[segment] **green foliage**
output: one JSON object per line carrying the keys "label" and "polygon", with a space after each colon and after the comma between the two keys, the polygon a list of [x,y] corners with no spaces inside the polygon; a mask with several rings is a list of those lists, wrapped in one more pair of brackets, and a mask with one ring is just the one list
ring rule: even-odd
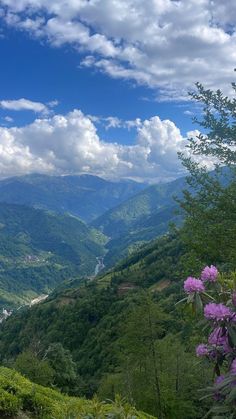
{"label": "green foliage", "polygon": [[80,419],[97,418],[132,419],[151,419],[151,416],[139,412],[124,401],[117,397],[114,403],[102,403],[96,398],[90,401],[83,399],[67,397],[54,390],[32,383],[13,370],[1,367],[0,370],[0,416],[18,415],[16,417],[22,417],[22,413],[25,413],[27,418],[55,419]]}
{"label": "green foliage", "polygon": [[71,351],[67,350],[59,343],[54,343],[49,346],[44,355],[42,359],[46,359],[50,366],[54,372],[54,379],[53,381],[55,386],[60,389],[64,393],[70,393],[72,388],[74,393],[78,392],[79,377],[77,376],[76,365],[72,358]]}
{"label": "green foliage", "polygon": [[[216,157],[218,161],[228,166],[236,163],[236,153],[235,149],[236,141],[236,102],[235,97],[231,98],[224,96],[220,90],[214,91],[205,88],[200,83],[196,83],[197,92],[191,93],[191,96],[195,101],[200,103],[203,108],[203,117],[201,121],[194,117],[195,122],[202,127],[205,133],[201,133],[197,136],[197,140],[192,138],[189,145],[191,152],[198,155],[202,155]],[[236,84],[232,83],[233,94],[235,94],[236,90]]]}
{"label": "green foliage", "polygon": [[0,203],[0,221],[1,225],[0,234],[0,306],[11,306],[31,299],[36,295],[49,292],[62,281],[76,276],[93,273],[97,262],[95,257],[103,255],[104,249],[104,236],[100,233],[98,234],[77,218],[67,215],[58,215],[18,205]]}
{"label": "green foliage", "polygon": [[[183,231],[183,239],[186,244],[195,253],[196,257],[203,259],[208,263],[219,263],[227,269],[235,269],[236,229],[236,206],[235,199],[236,187],[235,164],[236,160],[235,143],[235,114],[236,100],[224,97],[221,91],[214,92],[205,88],[197,82],[197,92],[191,96],[203,106],[202,120],[195,120],[204,130],[204,134],[200,133],[196,138],[189,139],[188,147],[191,153],[191,158],[181,154],[182,160],[190,175],[187,180],[195,194],[186,191],[181,205],[186,214],[186,220]],[[200,155],[215,159],[216,171],[209,174],[206,169],[193,161],[193,155]],[[233,82],[234,93],[236,87]]]}
{"label": "green foliage", "polygon": [[[108,399],[114,400],[117,393],[127,398],[129,403],[144,411],[167,419],[177,418],[182,409],[187,412],[189,418],[196,418],[206,411],[205,406],[201,407],[195,389],[206,383],[208,378],[207,371],[202,374],[193,366],[190,373],[184,365],[184,353],[190,365],[194,364],[194,358],[189,349],[192,330],[183,320],[179,311],[175,309],[175,303],[181,298],[180,281],[185,275],[185,267],[182,261],[185,255],[185,250],[177,234],[170,237],[164,237],[144,248],[124,261],[112,272],[78,288],[74,287],[56,292],[49,300],[37,306],[9,318],[2,326],[0,338],[0,354],[3,362],[7,363],[19,353],[28,349],[41,354],[60,375],[60,361],[55,361],[54,366],[50,362],[51,355],[47,353],[50,346],[55,347],[55,343],[60,343],[65,350],[69,350],[76,365],[76,372],[80,383],[64,380],[64,391],[74,394],[92,396],[97,392],[101,400]],[[178,362],[174,355],[179,353],[181,361],[179,365],[181,381],[178,392],[173,392]],[[161,410],[158,404],[156,376],[161,387]],[[125,281],[129,281],[129,288],[123,293],[122,288]],[[62,389],[62,384],[55,380],[53,384]],[[193,389],[190,399],[188,381]],[[159,289],[159,284],[164,284],[163,290]],[[173,380],[169,379],[172,368]],[[149,313],[151,318],[151,333],[150,331]],[[157,375],[153,370],[156,363]],[[167,334],[174,335],[169,340]],[[171,358],[169,351],[172,347]]]}
{"label": "green foliage", "polygon": [[185,179],[182,178],[165,184],[158,185],[154,185],[142,191],[101,216],[91,224],[98,228],[111,238],[107,245],[108,253],[105,259],[105,263],[107,267],[111,267],[120,259],[127,256],[129,252],[135,249],[144,243],[149,241],[165,233],[169,230],[169,226],[170,222],[174,222],[180,226],[183,218],[176,212],[177,206],[172,195],[182,196],[182,190],[185,184]]}
{"label": "green foliage", "polygon": [[18,355],[14,363],[14,368],[23,375],[30,379],[32,381],[36,383],[44,386],[51,385],[53,381],[54,372],[49,363],[46,361],[38,359],[38,357],[29,351],[25,351]]}

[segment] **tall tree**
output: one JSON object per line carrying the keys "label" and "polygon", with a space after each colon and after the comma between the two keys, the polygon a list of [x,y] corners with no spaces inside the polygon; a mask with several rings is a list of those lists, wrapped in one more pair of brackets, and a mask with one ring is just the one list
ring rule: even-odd
{"label": "tall tree", "polygon": [[[194,118],[195,122],[199,124],[203,132],[190,139],[187,148],[189,153],[181,153],[180,157],[189,174],[187,179],[191,189],[184,192],[184,198],[180,204],[186,214],[186,222],[182,232],[182,236],[185,242],[198,258],[207,263],[220,263],[229,269],[235,267],[236,259],[236,183],[236,99],[225,97],[220,90],[214,92],[197,83],[197,92],[191,94],[192,98],[202,106],[202,120]],[[209,172],[206,166],[202,166],[199,161],[204,159],[209,160],[215,164],[215,172]],[[236,92],[236,84],[232,83],[233,92]],[[193,159],[198,156],[198,162]]]}

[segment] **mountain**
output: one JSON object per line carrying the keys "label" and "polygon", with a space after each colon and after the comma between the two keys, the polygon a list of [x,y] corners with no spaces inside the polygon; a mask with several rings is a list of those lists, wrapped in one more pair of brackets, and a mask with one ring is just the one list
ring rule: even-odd
{"label": "mountain", "polygon": [[79,217],[85,221],[89,222],[143,189],[147,185],[131,181],[111,182],[96,176],[89,175],[71,176],[50,176],[38,174],[25,175],[27,176],[10,178],[0,181],[0,202],[12,203],[25,205],[42,209],[47,209],[62,213],[68,212]]}
{"label": "mountain", "polygon": [[0,305],[20,303],[42,293],[47,293],[63,280],[76,276],[93,274],[97,263],[96,257],[103,255],[105,238],[101,233],[89,227],[82,221],[76,217],[65,214],[57,214],[19,205],[0,203]]}
{"label": "mountain", "polygon": [[[207,371],[202,375],[202,366],[196,362],[194,353],[190,352],[189,341],[193,330],[184,321],[176,303],[182,298],[181,284],[187,273],[182,261],[186,256],[186,251],[179,237],[169,236],[159,239],[140,250],[119,264],[114,270],[89,282],[78,285],[76,281],[72,281],[68,289],[55,290],[46,301],[29,309],[25,308],[18,311],[2,323],[0,331],[0,359],[4,360],[5,365],[15,362],[19,367],[19,357],[26,357],[29,351],[39,355],[38,362],[49,358],[50,348],[60,344],[71,356],[76,365],[76,369],[83,383],[82,395],[91,397],[96,393],[100,400],[114,400],[115,394],[119,394],[127,400],[132,401],[138,409],[159,417],[158,412],[155,376],[160,380],[163,408],[170,419],[185,417],[192,419],[201,419],[206,412],[205,407],[199,401],[198,388],[209,384]],[[25,367],[26,374],[30,372],[28,363]],[[71,385],[70,392],[75,389]]]}
{"label": "mountain", "polygon": [[186,188],[186,182],[185,178],[181,178],[168,183],[155,185],[150,186],[104,214],[90,224],[104,233],[110,240],[106,245],[108,252],[105,259],[106,266],[110,267],[120,259],[124,257],[142,244],[168,232],[170,222],[180,225],[182,221],[182,216],[177,213],[178,205],[175,201],[173,196],[182,197],[182,189]]}
{"label": "mountain", "polygon": [[[91,223],[94,227],[98,228],[108,236],[114,238],[119,237],[125,233],[135,230],[139,226],[144,228],[150,225],[154,225],[154,218],[162,211],[174,206],[175,203],[173,199],[173,195],[181,196],[182,191],[186,186],[186,181],[184,177],[171,182],[163,184],[153,185],[145,189],[114,208],[108,211]],[[165,219],[172,218],[173,214],[171,213]]]}

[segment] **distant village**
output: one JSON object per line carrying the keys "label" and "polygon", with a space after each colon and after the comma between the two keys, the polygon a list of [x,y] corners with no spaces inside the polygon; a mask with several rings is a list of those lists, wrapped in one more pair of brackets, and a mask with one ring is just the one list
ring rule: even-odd
{"label": "distant village", "polygon": [[9,310],[9,311],[3,308],[2,313],[0,315],[0,323],[1,323],[5,320],[10,316],[11,316],[12,312],[12,311]]}
{"label": "distant village", "polygon": [[[17,311],[26,306],[28,306],[30,307],[34,305],[38,304],[43,301],[47,299],[48,297],[48,295],[44,294],[33,299],[28,303],[26,303],[23,305],[19,307],[18,307]],[[2,312],[0,315],[0,324],[9,317],[13,314],[13,310],[8,310],[4,308],[3,308]]]}

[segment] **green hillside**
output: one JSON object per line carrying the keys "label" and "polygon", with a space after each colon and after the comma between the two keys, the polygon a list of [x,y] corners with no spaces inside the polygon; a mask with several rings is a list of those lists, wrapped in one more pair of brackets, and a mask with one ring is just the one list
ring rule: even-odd
{"label": "green hillside", "polygon": [[131,253],[145,243],[168,232],[170,223],[174,223],[179,226],[182,222],[182,216],[177,212],[178,206],[174,200],[174,196],[182,196],[182,191],[186,186],[185,178],[181,178],[169,183],[158,185],[154,185],[140,192],[115,208],[111,210],[92,222],[92,225],[107,235],[110,239],[106,246],[108,251],[105,260],[106,268],[111,267],[117,262]]}
{"label": "green hillside", "polygon": [[[195,390],[209,381],[207,372],[201,373],[201,366],[194,364],[194,355],[184,342],[189,342],[191,329],[183,320],[179,311],[175,309],[175,304],[181,297],[181,282],[185,275],[187,253],[178,237],[165,237],[147,246],[118,265],[116,269],[107,274],[80,286],[75,281],[68,284],[71,288],[55,290],[48,300],[32,308],[19,311],[2,324],[0,336],[0,355],[2,363],[24,369],[26,375],[31,373],[26,365],[22,366],[22,357],[28,357],[31,351],[30,359],[47,359],[51,362],[46,356],[55,345],[61,344],[64,351],[68,351],[75,364],[80,383],[80,390],[87,398],[97,393],[100,399],[114,399],[116,392],[140,409],[156,416],[159,410],[155,381],[156,377],[153,362],[157,363],[160,374],[159,378],[161,387],[163,408],[169,418],[179,418],[184,408],[190,418],[196,419],[202,417],[206,404],[200,405]],[[52,364],[57,377],[60,370],[60,362]],[[179,367],[181,371],[181,381],[176,391],[176,382]],[[73,383],[68,385],[68,392],[73,395],[76,387]],[[168,347],[173,348],[167,360],[166,355]],[[60,382],[55,378],[54,385],[61,388]],[[150,320],[152,324],[152,331],[150,336]],[[151,349],[155,347],[155,357]],[[186,365],[191,365],[191,374],[189,369]],[[35,381],[39,380],[36,373]]]}
{"label": "green hillside", "polygon": [[92,400],[87,400],[80,398],[66,396],[54,390],[33,383],[28,380],[15,371],[4,367],[0,367],[0,416],[5,418],[24,419],[36,418],[47,419],[64,419],[111,418],[121,419],[130,417],[140,419],[150,418],[152,416],[139,412],[118,397],[114,403],[104,403],[95,398]]}
{"label": "green hillside", "polygon": [[[121,236],[138,228],[151,227],[155,226],[158,219],[158,215],[160,211],[173,206],[175,203],[173,199],[173,195],[180,196],[184,187],[186,186],[185,177],[165,184],[153,185],[140,192],[115,208],[102,215],[102,216],[92,222],[92,225],[100,229],[108,236],[112,238],[116,238]],[[173,212],[171,212],[160,222],[168,222],[174,217]]]}
{"label": "green hillside", "polygon": [[15,304],[19,305],[39,294],[50,292],[57,284],[64,280],[75,276],[93,274],[96,264],[96,257],[103,254],[105,237],[100,233],[88,227],[78,218],[67,215],[59,215],[19,205],[0,203],[0,306],[11,307]]}
{"label": "green hillside", "polygon": [[50,176],[37,174],[23,176],[5,179],[0,181],[0,202],[5,202],[25,205],[37,208],[63,213],[68,212],[77,216],[87,222],[96,218],[111,208],[113,208],[145,187],[145,184],[141,184],[133,181],[125,181],[113,182],[105,180],[99,177],[90,175],[70,176]]}

